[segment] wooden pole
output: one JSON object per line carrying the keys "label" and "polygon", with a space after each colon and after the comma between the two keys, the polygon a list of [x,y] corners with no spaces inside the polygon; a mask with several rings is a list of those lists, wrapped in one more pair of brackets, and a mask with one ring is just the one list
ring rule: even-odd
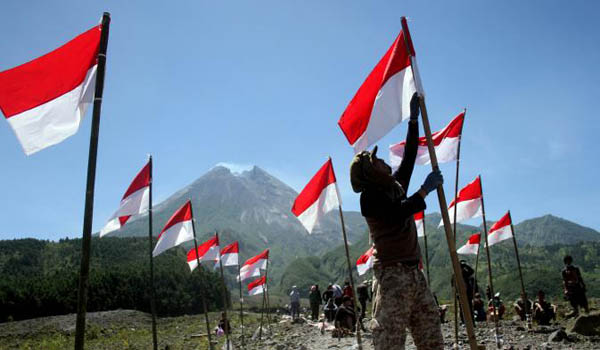
{"label": "wooden pole", "polygon": [[[475,281],[475,285],[477,289],[477,292],[479,292],[479,289],[477,281],[478,267],[479,256],[480,250],[481,240],[480,238],[480,242],[478,245],[478,249],[476,257],[475,271],[475,275],[474,277]],[[481,236],[481,233],[480,234]]]}
{"label": "wooden pole", "polygon": [[521,286],[521,291],[524,296],[525,294],[525,290],[523,277],[522,272],[519,255],[517,245],[515,234],[515,231],[513,226],[511,214],[509,209],[508,213],[510,222],[511,222],[511,230],[514,246],[515,252],[518,268]]}
{"label": "wooden pole", "polygon": [[[230,323],[227,315],[228,301],[227,294],[228,296],[227,286],[226,288],[222,260],[219,251],[219,259],[220,273],[222,281],[223,287],[223,311],[226,321],[225,325],[228,329],[225,331],[226,339],[226,346],[227,350],[230,350],[229,333],[231,330]],[[221,242],[219,240],[218,230],[215,234],[217,239],[217,242]]]}
{"label": "wooden pole", "polygon": [[[499,348],[498,338],[499,330],[498,322],[499,323],[497,311],[493,300],[494,296],[493,280],[492,276],[491,261],[487,235],[488,235],[486,219],[484,201],[483,191],[483,187],[481,184],[482,198],[481,196],[482,210],[482,216],[484,232],[483,233],[485,240],[486,255],[488,268],[488,280],[490,288],[490,292],[494,317],[495,330],[496,334],[496,344]],[[481,175],[479,175],[480,184],[481,182]]]}
{"label": "wooden pole", "polygon": [[93,209],[97,154],[101,110],[105,73],[106,57],[109,34],[110,20],[110,13],[104,12],[102,19],[100,43],[99,48],[94,99],[90,141],[88,160],[84,217],[82,237],[82,250],[78,288],[78,296],[75,338],[75,342],[74,346],[75,350],[83,350],[85,338],[85,327],[87,306],[87,302],[91,240],[93,217]]}
{"label": "wooden pole", "polygon": [[190,200],[190,208],[192,219],[192,227],[194,239],[194,243],[195,249],[196,254],[197,268],[200,274],[203,287],[200,291],[200,294],[203,307],[203,311],[205,316],[205,320],[207,333],[207,337],[209,345],[209,349],[213,350],[213,346],[209,322],[208,311],[207,307],[205,294],[204,289],[207,285],[202,276],[202,266],[199,259],[198,252],[197,237],[196,239],[195,221],[192,206]]}
{"label": "wooden pole", "polygon": [[267,321],[268,327],[270,334],[272,334],[271,329],[270,307],[269,293],[268,282],[268,276],[269,260],[267,257],[267,263],[265,273],[265,280],[266,290],[265,288],[266,295],[266,299],[267,317]]}
{"label": "wooden pole", "polygon": [[[462,133],[458,135],[457,156],[456,166],[455,185],[455,204],[453,218],[453,224],[454,242],[456,245],[457,233],[457,214],[458,192],[459,177],[460,159],[460,152]],[[456,280],[453,288],[454,310],[454,322],[455,340],[455,344],[458,345],[458,314],[459,310],[458,305],[458,301],[456,295]],[[455,279],[458,278],[462,278],[462,271],[460,276],[455,275]],[[463,111],[464,115],[466,115],[466,107]],[[463,311],[464,314],[464,308]]]}
{"label": "wooden pole", "polygon": [[425,214],[423,211],[423,234],[425,250],[426,270],[427,283],[430,288],[431,288],[430,281],[429,262],[428,255],[428,251],[427,238],[425,220]]}
{"label": "wooden pole", "polygon": [[240,314],[241,334],[241,339],[242,349],[245,349],[244,329],[243,316],[243,300],[242,287],[241,272],[239,251],[238,252],[238,275],[239,285],[240,305]]}
{"label": "wooden pole", "polygon": [[152,199],[153,185],[153,164],[152,157],[150,154],[149,159],[150,182],[149,185],[149,200],[148,219],[149,227],[148,225],[149,248],[150,276],[150,302],[152,317],[152,328],[153,346],[153,350],[157,350],[158,348],[157,334],[156,317],[155,292],[153,258],[152,253],[154,244],[152,231],[153,231],[152,211],[153,205]]}
{"label": "wooden pole", "polygon": [[[455,276],[458,276],[461,272],[452,233],[443,185],[439,185],[437,189],[438,198],[447,241],[453,269]],[[437,159],[432,139],[431,132],[424,96],[419,93],[419,99],[424,130],[427,141],[428,149],[431,161],[432,170],[439,171]],[[471,350],[476,350],[478,347],[474,332],[472,316],[468,313],[465,318],[466,329]],[[458,291],[461,304],[464,309],[468,308],[469,302],[466,293],[466,288],[462,278],[457,280]],[[408,50],[411,54],[410,58],[411,62],[411,68],[413,72],[413,76],[415,76],[414,61],[414,57],[407,39],[410,35],[408,29],[405,16],[401,20],[405,40],[405,44]]]}
{"label": "wooden pole", "polygon": [[361,321],[359,316],[357,313],[357,301],[352,272],[352,267],[349,254],[349,250],[347,236],[344,222],[342,209],[341,205],[338,205],[341,223],[344,242],[346,257],[348,268],[350,287],[352,288],[353,300],[353,310],[357,321],[355,325],[356,331],[356,337],[358,346],[358,350],[363,350],[362,344],[361,332]]}
{"label": "wooden pole", "polygon": [[263,340],[262,339],[263,320],[264,312],[266,301],[266,295],[264,287],[264,284],[262,287],[263,294],[262,297],[262,303],[261,314],[259,332],[259,341]]}

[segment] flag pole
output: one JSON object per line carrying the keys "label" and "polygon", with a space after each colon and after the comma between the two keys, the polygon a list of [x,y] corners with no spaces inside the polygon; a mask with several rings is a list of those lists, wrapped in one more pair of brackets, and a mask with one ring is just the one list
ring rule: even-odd
{"label": "flag pole", "polygon": [[265,305],[266,298],[266,294],[264,286],[264,283],[261,288],[262,288],[263,293],[262,294],[262,303],[261,314],[259,332],[259,341],[262,341],[263,320]]}
{"label": "flag pole", "polygon": [[[445,195],[443,186],[439,185],[437,191],[441,213],[453,269],[455,276],[457,276],[461,273],[450,223]],[[431,161],[431,166],[434,171],[439,171],[437,159],[432,139],[430,126],[424,96],[419,92],[419,99],[422,119],[426,137],[428,149]],[[468,313],[465,317],[466,330],[471,350],[478,349],[477,341],[475,337],[473,326],[472,316]],[[414,56],[411,48],[407,40],[409,33],[405,17],[401,17],[401,22],[405,40],[405,44],[410,55],[411,65],[411,69],[413,73],[413,77],[415,76],[414,61]],[[457,283],[460,301],[464,309],[468,308],[469,302],[466,293],[466,287],[462,279],[457,279]]]}
{"label": "flag pole", "polygon": [[91,239],[93,216],[93,206],[99,132],[101,108],[105,74],[106,57],[109,33],[110,19],[110,13],[104,12],[102,17],[101,34],[99,48],[94,100],[89,151],[88,159],[87,176],[82,243],[82,250],[79,281],[78,286],[78,295],[75,342],[74,346],[75,350],[83,350],[85,338],[85,329],[89,273],[89,267],[91,244]]}
{"label": "flag pole", "polygon": [[200,294],[203,307],[203,311],[205,316],[205,320],[207,333],[207,337],[209,345],[209,349],[213,350],[213,346],[209,322],[208,312],[205,295],[204,289],[207,285],[204,280],[202,276],[202,268],[198,254],[198,249],[196,234],[195,226],[195,222],[192,205],[190,200],[190,208],[192,219],[192,228],[194,239],[194,244],[197,264],[197,268],[200,274],[202,284],[203,284]]}
{"label": "flag pole", "polygon": [[494,320],[496,336],[496,344],[498,348],[500,346],[498,337],[499,333],[499,328],[498,323],[499,323],[497,311],[493,300],[494,296],[493,280],[492,275],[491,263],[491,259],[489,250],[488,239],[487,235],[488,235],[486,219],[484,202],[483,187],[481,183],[481,175],[479,175],[479,178],[481,186],[481,190],[482,198],[481,196],[482,210],[482,216],[485,240],[486,255],[488,268],[488,277],[490,289],[490,294],[492,302],[492,307],[494,316]]}
{"label": "flag pole", "polygon": [[149,155],[149,169],[150,173],[149,194],[149,200],[148,219],[149,227],[148,225],[149,245],[150,273],[150,302],[152,317],[152,328],[153,346],[153,350],[157,350],[158,348],[157,334],[156,317],[155,292],[153,258],[152,254],[153,248],[153,237],[152,233],[153,229],[152,213],[153,205],[152,199],[153,183],[153,164],[152,157],[153,156]]}
{"label": "flag pole", "polygon": [[[457,223],[458,189],[459,178],[460,158],[460,153],[462,134],[462,130],[458,137],[457,154],[456,168],[455,183],[455,202],[453,222],[454,243],[456,244],[457,234]],[[458,347],[458,301],[456,295],[456,280],[453,288],[454,310],[454,321],[455,343]],[[463,119],[466,115],[466,108],[463,108]],[[462,271],[460,276],[462,279]],[[463,308],[463,314],[465,312]]]}
{"label": "flag pole", "polygon": [[426,232],[425,217],[425,212],[423,212],[423,233],[424,239],[425,253],[426,267],[427,283],[429,287],[431,287],[430,282],[429,264],[428,253],[427,236]]}
{"label": "flag pole", "polygon": [[478,244],[478,248],[476,257],[475,272],[475,278],[474,276],[475,282],[474,280],[476,289],[477,287],[477,292],[479,292],[479,289],[477,281],[478,267],[479,255],[481,242],[481,238],[480,241]]}
{"label": "flag pole", "polygon": [[[228,292],[226,287],[221,256],[220,251],[218,252],[219,256],[219,261],[220,271],[223,287],[223,311],[225,318],[226,321],[225,326],[228,328],[225,332],[227,345],[225,349],[230,350],[229,335],[229,333],[231,330],[230,324],[227,315],[227,304],[228,299],[227,296]],[[219,238],[218,231],[215,232],[217,240],[220,244]]]}
{"label": "flag pole", "polygon": [[518,268],[521,286],[521,291],[524,295],[525,294],[525,290],[523,277],[522,272],[520,261],[515,234],[514,228],[513,226],[511,214],[509,209],[508,213],[510,222],[511,222],[511,230],[514,246],[516,257]]}
{"label": "flag pole", "polygon": [[245,349],[244,331],[243,314],[243,301],[242,286],[241,273],[240,260],[239,249],[238,251],[238,277],[239,281],[240,309],[240,313],[241,333],[241,337],[242,349]]}
{"label": "flag pole", "polygon": [[357,321],[355,325],[356,331],[356,337],[358,346],[358,350],[362,350],[362,339],[360,331],[361,321],[359,316],[357,313],[357,302],[352,272],[352,266],[350,260],[348,243],[347,236],[345,228],[343,214],[341,205],[342,204],[338,205],[340,218],[341,222],[344,244],[347,261],[350,283],[350,287],[352,288],[353,300],[353,311],[356,316]]}
{"label": "flag pole", "polygon": [[269,258],[267,258],[267,261],[265,273],[266,296],[266,300],[267,318],[267,322],[270,335],[272,333],[271,325],[270,310],[269,290],[268,285],[268,274],[269,262]]}

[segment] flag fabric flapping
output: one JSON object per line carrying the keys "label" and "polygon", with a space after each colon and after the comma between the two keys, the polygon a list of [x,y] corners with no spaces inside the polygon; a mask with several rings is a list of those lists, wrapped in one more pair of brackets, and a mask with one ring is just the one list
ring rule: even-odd
{"label": "flag fabric flapping", "polygon": [[131,216],[141,214],[147,211],[149,206],[149,192],[151,179],[150,166],[149,161],[140,171],[136,176],[128,188],[123,196],[118,209],[111,217],[99,233],[100,238],[113,231],[120,229],[128,221]]}
{"label": "flag fabric flapping", "polygon": [[222,265],[225,267],[226,266],[234,266],[238,265],[239,259],[239,246],[237,241],[236,241],[223,248],[220,253]]}
{"label": "flag fabric flapping", "polygon": [[96,78],[97,60],[100,42],[101,26],[96,26],[81,34],[57,49],[22,65],[0,72],[0,109],[16,135],[25,153],[29,155],[60,142],[76,133],[88,107],[93,102]]}
{"label": "flag fabric flapping", "polygon": [[370,269],[372,268],[373,264],[373,250],[374,250],[373,246],[367,250],[364,254],[359,257],[356,263],[356,266],[359,277],[360,276],[364,274]]}
{"label": "flag fabric flapping", "polygon": [[153,257],[155,257],[163,252],[184,242],[194,239],[194,235],[192,221],[192,213],[191,202],[187,201],[182,207],[178,209],[168,221],[158,237],[158,241],[153,252]]}
{"label": "flag fabric flapping", "polygon": [[457,251],[458,254],[469,255],[477,255],[479,249],[481,237],[481,233],[476,233],[472,235],[471,235],[468,240],[466,244],[459,248]]}
{"label": "flag fabric flapping", "polygon": [[265,292],[267,289],[266,280],[266,276],[263,276],[258,279],[249,283],[247,287],[248,289],[248,295],[255,295],[262,294],[264,290]]}
{"label": "flag fabric flapping", "polygon": [[207,241],[197,246],[197,250],[193,247],[187,254],[187,262],[192,272],[198,265],[198,261],[214,261],[219,259],[219,242],[216,235],[214,237]]}
{"label": "flag fabric flapping", "polygon": [[[450,221],[450,223],[454,223],[454,210],[457,210],[456,217],[458,223],[473,218],[482,216],[482,193],[480,176],[459,191],[457,200],[456,197],[450,204],[448,210]],[[443,219],[438,226],[440,228],[443,224]]]}
{"label": "flag fabric flapping", "polygon": [[424,237],[425,233],[424,228],[424,211],[422,211],[415,214],[414,215],[414,219],[418,237]]}
{"label": "flag fabric flapping", "polygon": [[269,255],[269,250],[267,249],[261,253],[249,259],[241,266],[240,271],[240,275],[237,279],[242,281],[247,279],[251,277],[260,276],[260,269],[266,269]]}
{"label": "flag fabric flapping", "polygon": [[[434,146],[438,163],[445,163],[457,160],[459,139],[461,136],[465,113],[463,112],[458,115],[443,129],[432,134],[432,139]],[[390,162],[391,166],[394,170],[399,167],[403,158],[406,140],[389,146],[390,154]],[[430,160],[426,137],[419,137],[417,156],[415,163],[421,165],[425,165],[430,164]]]}
{"label": "flag fabric flapping", "polygon": [[292,212],[300,221],[310,234],[321,218],[328,212],[341,205],[341,202],[331,159],[328,159],[327,161],[312,178],[295,200],[292,208]]}
{"label": "flag fabric flapping", "polygon": [[421,84],[417,73],[413,78],[413,71],[418,72],[415,66],[411,66],[411,56],[414,56],[414,49],[409,34],[406,39],[409,43],[410,53],[405,44],[405,32],[401,31],[394,42],[362,84],[342,115],[338,123],[349,143],[354,149],[355,153],[359,153],[375,143],[402,121],[410,117],[410,99],[416,91],[422,92]]}
{"label": "flag fabric flapping", "polygon": [[488,242],[489,246],[491,246],[502,241],[509,239],[513,237],[511,222],[510,216],[508,212],[502,218],[491,227],[488,233]]}

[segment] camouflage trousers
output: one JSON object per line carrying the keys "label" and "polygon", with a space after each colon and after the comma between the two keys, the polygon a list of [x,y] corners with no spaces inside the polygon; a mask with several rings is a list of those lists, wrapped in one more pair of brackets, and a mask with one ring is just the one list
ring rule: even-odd
{"label": "camouflage trousers", "polygon": [[432,294],[428,288],[423,273],[417,269],[398,264],[393,266],[374,269],[375,277],[373,292],[375,296],[373,307],[373,318],[371,322],[371,327],[373,338],[374,350],[404,349],[408,328],[418,349],[443,349],[444,345],[438,309]]}

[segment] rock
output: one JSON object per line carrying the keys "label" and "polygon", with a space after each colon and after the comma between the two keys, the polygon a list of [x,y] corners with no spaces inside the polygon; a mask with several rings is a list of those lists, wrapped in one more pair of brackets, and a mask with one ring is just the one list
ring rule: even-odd
{"label": "rock", "polygon": [[564,339],[569,339],[567,335],[564,330],[560,329],[556,331],[550,334],[550,335],[548,338],[548,342],[559,342],[563,340]]}
{"label": "rock", "polygon": [[286,348],[287,347],[283,344],[278,344],[276,345],[275,346],[275,350],[285,350]]}
{"label": "rock", "polygon": [[526,330],[525,327],[521,326],[517,326],[516,329],[518,331],[524,331]]}
{"label": "rock", "polygon": [[573,323],[567,330],[572,333],[576,333],[587,336],[591,336],[600,335],[600,312],[596,312],[586,315],[581,315],[577,317]]}

